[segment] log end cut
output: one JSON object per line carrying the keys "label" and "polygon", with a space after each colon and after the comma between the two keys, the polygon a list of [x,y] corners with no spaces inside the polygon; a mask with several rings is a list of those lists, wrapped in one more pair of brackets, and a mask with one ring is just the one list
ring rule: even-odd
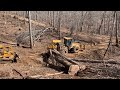
{"label": "log end cut", "polygon": [[71,75],[76,75],[79,70],[80,69],[78,65],[72,65],[69,67],[68,74]]}

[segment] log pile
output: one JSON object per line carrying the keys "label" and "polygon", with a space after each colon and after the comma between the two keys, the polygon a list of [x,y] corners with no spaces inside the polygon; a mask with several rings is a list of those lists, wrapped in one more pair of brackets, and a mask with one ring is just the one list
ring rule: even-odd
{"label": "log pile", "polygon": [[50,56],[52,59],[53,61],[53,59],[57,61],[56,62],[60,63],[61,64],[66,68],[64,69],[68,71],[66,72],[70,75],[76,75],[78,71],[80,71],[81,69],[81,71],[86,69],[86,66],[82,64],[80,64],[67,58],[56,50],[51,50],[49,51],[50,55]]}

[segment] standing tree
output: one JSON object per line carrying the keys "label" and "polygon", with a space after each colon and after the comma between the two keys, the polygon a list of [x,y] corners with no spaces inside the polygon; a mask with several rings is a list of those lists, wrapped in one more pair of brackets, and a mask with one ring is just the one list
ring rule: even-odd
{"label": "standing tree", "polygon": [[55,27],[54,21],[55,19],[55,11],[51,12],[53,13],[53,18],[52,23],[53,21],[52,26]]}
{"label": "standing tree", "polygon": [[35,19],[37,22],[38,18],[38,11],[36,11]]}
{"label": "standing tree", "polygon": [[112,30],[110,32],[110,38],[108,46],[104,54],[103,59],[104,59],[109,48],[111,44],[112,40],[112,34],[115,28],[116,20],[116,11],[114,11],[113,14],[113,23]]}
{"label": "standing tree", "polygon": [[59,33],[59,39],[61,39],[61,30],[60,32],[61,24],[61,19],[62,11],[59,11],[58,18],[58,22],[57,29]]}
{"label": "standing tree", "polygon": [[84,20],[87,14],[87,10],[84,15],[84,11],[81,11],[81,16],[80,23],[81,21],[80,32],[84,31],[83,30],[83,28]]}
{"label": "standing tree", "polygon": [[101,22],[97,30],[97,34],[101,34],[101,28],[103,23],[104,17],[106,13],[106,11],[104,11],[102,17]]}
{"label": "standing tree", "polygon": [[49,19],[50,15],[50,11],[48,11],[47,14],[47,22],[50,26],[50,17]]}
{"label": "standing tree", "polygon": [[82,32],[83,28],[83,11],[81,11],[81,23],[80,32]]}
{"label": "standing tree", "polygon": [[116,46],[118,47],[119,46],[118,39],[118,22],[117,18],[118,20],[117,15],[117,11],[115,11],[115,15],[116,25],[115,29],[116,33]]}
{"label": "standing tree", "polygon": [[33,46],[33,37],[31,27],[31,15],[30,11],[28,11],[29,23],[29,27],[30,39],[30,48],[34,47]]}

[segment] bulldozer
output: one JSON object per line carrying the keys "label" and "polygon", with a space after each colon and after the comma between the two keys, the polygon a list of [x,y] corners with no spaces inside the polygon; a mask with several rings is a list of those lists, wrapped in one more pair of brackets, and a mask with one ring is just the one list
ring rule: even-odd
{"label": "bulldozer", "polygon": [[14,52],[12,47],[8,46],[6,46],[0,45],[0,61],[8,61],[17,62],[17,58],[19,58],[19,56],[15,53],[17,52]]}
{"label": "bulldozer", "polygon": [[48,47],[48,49],[56,49],[57,51],[61,51],[60,52],[65,54],[66,53],[79,53],[77,52],[85,50],[85,45],[80,43],[80,42],[73,40],[73,38],[69,37],[64,37],[63,40],[53,40],[52,42]]}

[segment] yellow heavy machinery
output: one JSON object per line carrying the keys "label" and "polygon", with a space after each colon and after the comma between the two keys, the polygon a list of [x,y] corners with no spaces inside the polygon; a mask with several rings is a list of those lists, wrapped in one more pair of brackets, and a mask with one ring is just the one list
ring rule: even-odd
{"label": "yellow heavy machinery", "polygon": [[17,52],[14,52],[12,47],[8,46],[6,46],[0,45],[0,61],[8,61],[17,62],[17,58],[19,58],[17,54],[15,53]]}
{"label": "yellow heavy machinery", "polygon": [[85,50],[85,45],[80,43],[81,42],[78,42],[74,40],[72,39],[74,38],[68,37],[64,37],[64,38],[63,42],[62,40],[53,40],[51,45],[48,46],[48,49],[55,49],[63,53],[77,53],[77,52]]}

